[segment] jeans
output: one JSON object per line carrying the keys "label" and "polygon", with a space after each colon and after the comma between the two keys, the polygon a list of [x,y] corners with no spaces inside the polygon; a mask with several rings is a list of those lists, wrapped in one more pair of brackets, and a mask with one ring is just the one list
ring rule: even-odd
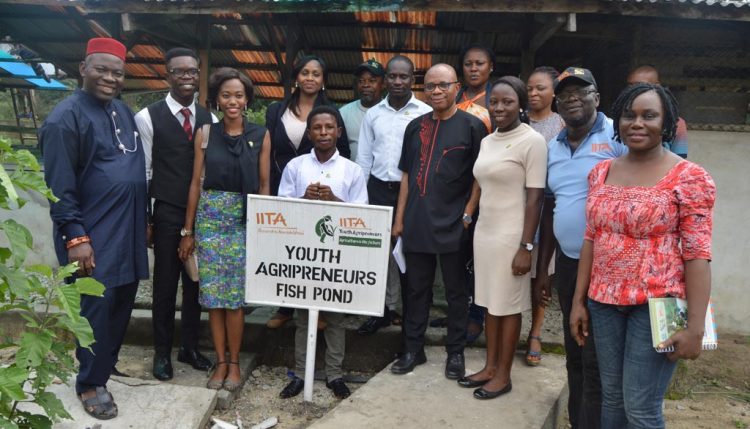
{"label": "jeans", "polygon": [[587,339],[584,347],[580,347],[571,336],[569,327],[570,315],[577,276],[578,260],[565,256],[558,248],[556,264],[556,274],[554,278],[554,283],[557,290],[563,318],[563,329],[569,392],[568,412],[572,429],[596,429],[600,427],[601,400],[601,387],[597,362],[597,347],[595,338],[590,335]]}
{"label": "jeans", "polygon": [[629,306],[620,306],[600,303],[588,299],[588,307],[593,325],[602,386],[602,411],[601,420],[603,429],[665,428],[662,410],[662,405],[664,396],[677,364],[668,360],[665,354],[657,353],[652,345],[649,311],[647,304]]}

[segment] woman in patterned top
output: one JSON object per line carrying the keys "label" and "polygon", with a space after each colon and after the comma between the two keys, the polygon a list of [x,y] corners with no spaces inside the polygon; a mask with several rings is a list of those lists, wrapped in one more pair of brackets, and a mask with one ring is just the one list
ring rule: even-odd
{"label": "woman in patterned top", "polygon": [[[664,428],[662,402],[678,358],[695,359],[700,354],[705,315],[710,291],[711,229],[716,189],[713,180],[703,168],[676,155],[663,147],[662,142],[673,140],[676,131],[678,116],[676,101],[669,91],[659,85],[637,84],[625,89],[613,106],[615,137],[627,145],[630,151],[623,156],[599,163],[589,174],[590,189],[586,207],[587,221],[570,321],[571,334],[581,346],[588,335],[589,314],[593,324],[602,388],[602,428]],[[688,327],[676,333],[659,347],[674,346],[675,352],[660,354],[652,347],[648,299],[668,296],[687,298],[689,308]]]}

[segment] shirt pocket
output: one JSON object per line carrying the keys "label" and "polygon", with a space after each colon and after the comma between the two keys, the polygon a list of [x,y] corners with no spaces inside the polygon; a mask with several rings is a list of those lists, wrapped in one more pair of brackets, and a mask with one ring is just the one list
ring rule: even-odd
{"label": "shirt pocket", "polygon": [[445,147],[440,154],[440,157],[435,168],[435,173],[437,177],[447,182],[451,182],[457,180],[463,175],[466,165],[465,158],[467,153],[467,147],[464,145]]}

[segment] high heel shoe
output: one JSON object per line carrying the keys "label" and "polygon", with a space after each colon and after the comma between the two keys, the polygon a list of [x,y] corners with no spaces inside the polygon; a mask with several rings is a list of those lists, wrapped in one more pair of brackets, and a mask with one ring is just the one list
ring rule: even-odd
{"label": "high heel shoe", "polygon": [[224,384],[224,379],[214,379],[212,378],[218,369],[219,365],[227,365],[226,361],[219,361],[214,364],[211,371],[209,373],[210,378],[205,386],[209,389],[216,390],[220,390]]}
{"label": "high heel shoe", "polygon": [[[228,391],[232,392],[237,390],[238,389],[242,386],[242,379],[240,374],[240,378],[239,381],[232,381],[227,378],[226,377],[223,383],[223,388]],[[235,362],[229,361],[228,364],[231,365],[237,365],[239,369],[239,362]]]}

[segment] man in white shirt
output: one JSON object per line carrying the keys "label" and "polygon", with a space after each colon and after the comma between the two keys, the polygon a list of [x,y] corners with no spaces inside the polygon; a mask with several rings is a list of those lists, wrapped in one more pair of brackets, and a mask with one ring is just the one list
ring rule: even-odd
{"label": "man in white shirt", "polygon": [[136,114],[135,120],[143,144],[150,199],[154,199],[153,213],[149,218],[149,237],[153,237],[154,263],[152,317],[155,352],[152,371],[155,378],[162,380],[172,379],[171,350],[173,342],[177,286],[181,274],[183,290],[181,314],[181,344],[177,359],[203,371],[210,368],[211,362],[198,351],[197,344],[201,309],[198,300],[198,283],[190,279],[177,255],[177,250],[181,237],[193,233],[183,229],[188,192],[193,166],[195,130],[206,124],[216,122],[216,118],[206,109],[197,105],[194,100],[198,84],[199,60],[196,52],[185,48],[174,48],[165,53],[165,62],[170,90],[165,99],[154,103]]}
{"label": "man in white shirt", "polygon": [[[371,204],[393,207],[395,212],[403,172],[398,169],[406,126],[414,119],[433,110],[430,106],[416,98],[411,90],[414,79],[414,65],[408,57],[397,55],[389,60],[386,67],[385,84],[388,94],[386,98],[368,110],[364,118],[360,129],[358,154],[356,160],[368,179],[367,186]],[[358,333],[362,335],[372,334],[400,318],[395,312],[400,292],[404,290],[406,283],[405,275],[399,274],[400,281],[394,281],[399,272],[391,257],[385,306],[386,310],[383,317],[371,317],[359,327]]]}
{"label": "man in white shirt", "polygon": [[373,58],[372,58],[357,67],[354,74],[356,78],[356,92],[360,98],[341,107],[339,111],[344,122],[344,126],[347,132],[351,153],[350,160],[356,160],[358,149],[358,138],[363,118],[367,111],[381,100],[381,96],[383,87],[383,78],[385,71],[382,65]]}
{"label": "man in white shirt", "polygon": [[[368,200],[365,181],[361,169],[353,162],[340,155],[336,147],[337,140],[341,133],[341,128],[337,123],[335,107],[321,105],[313,109],[307,117],[307,133],[315,148],[309,155],[301,155],[291,160],[284,169],[278,192],[278,197],[299,198],[313,200],[334,201],[361,204],[367,204]],[[342,324],[344,313],[325,312],[327,327],[324,332],[326,345],[325,368],[327,380],[326,385],[338,399],[344,399],[351,394],[343,380],[342,365],[345,352],[345,330]],[[308,310],[298,310],[295,339],[295,373],[303,375],[305,371],[308,316]],[[280,393],[280,398],[289,398],[297,395],[303,390],[304,380],[296,374]]]}

